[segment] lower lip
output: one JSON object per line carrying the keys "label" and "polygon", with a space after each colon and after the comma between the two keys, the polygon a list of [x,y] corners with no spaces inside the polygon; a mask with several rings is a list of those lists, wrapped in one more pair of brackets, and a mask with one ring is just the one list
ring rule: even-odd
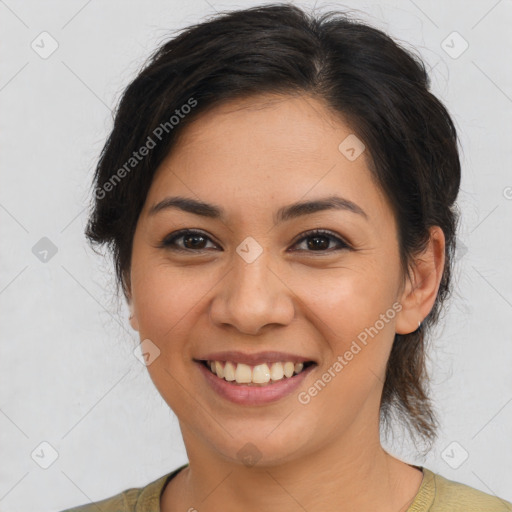
{"label": "lower lip", "polygon": [[264,386],[250,386],[231,383],[222,378],[220,378],[207,369],[203,363],[196,362],[209,385],[221,396],[234,403],[242,405],[256,405],[265,404],[277,401],[295,391],[301,384],[307,376],[317,365],[312,365],[293,377],[285,377],[280,381]]}

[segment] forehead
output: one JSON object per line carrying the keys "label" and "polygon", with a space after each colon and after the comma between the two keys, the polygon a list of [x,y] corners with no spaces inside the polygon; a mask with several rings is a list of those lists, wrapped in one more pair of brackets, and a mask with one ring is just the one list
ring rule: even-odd
{"label": "forehead", "polygon": [[[305,95],[264,94],[231,100],[209,109],[200,115],[181,132],[167,160],[183,159],[191,154],[197,155],[197,147],[214,148],[216,157],[237,155],[241,157],[242,149],[246,156],[254,159],[257,152],[257,162],[263,162],[268,155],[292,158],[299,155],[323,161],[328,154],[328,149],[339,137],[352,132],[340,114],[336,115],[320,99]],[[326,140],[328,133],[330,138]]]}
{"label": "forehead", "polygon": [[306,95],[288,96],[268,94],[254,97],[229,101],[201,114],[190,124],[184,128],[170,153],[164,160],[155,174],[147,202],[152,204],[171,192],[198,198],[204,201],[217,203],[229,199],[234,209],[242,201],[248,208],[251,204],[260,209],[280,201],[284,204],[336,193],[368,208],[362,208],[380,216],[387,207],[385,199],[374,181],[367,165],[369,156],[365,150],[356,159],[350,160],[339,148],[347,138],[356,137],[351,128],[339,115],[333,113],[321,100]]}

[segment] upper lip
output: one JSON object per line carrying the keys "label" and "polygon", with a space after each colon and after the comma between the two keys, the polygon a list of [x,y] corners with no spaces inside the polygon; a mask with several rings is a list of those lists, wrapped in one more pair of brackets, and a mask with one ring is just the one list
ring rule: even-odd
{"label": "upper lip", "polygon": [[266,351],[255,353],[246,353],[238,351],[224,351],[222,352],[209,353],[196,358],[196,360],[217,361],[230,361],[236,363],[241,363],[249,365],[256,365],[269,362],[287,362],[302,363],[310,361],[316,362],[311,358],[305,357],[290,353],[275,351]]}

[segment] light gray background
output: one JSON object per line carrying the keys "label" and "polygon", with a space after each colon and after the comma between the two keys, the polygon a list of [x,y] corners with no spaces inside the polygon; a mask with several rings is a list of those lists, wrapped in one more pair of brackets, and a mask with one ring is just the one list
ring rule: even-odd
{"label": "light gray background", "polygon": [[[1,332],[0,461],[0,511],[54,511],[113,495],[131,486],[143,486],[187,461],[176,418],[155,389],[145,368],[133,354],[139,339],[129,326],[126,308],[116,309],[110,264],[87,248],[83,234],[90,179],[100,151],[111,126],[111,112],[122,91],[150,53],[173,30],[190,24],[218,11],[258,4],[254,1],[224,2],[209,0],[135,2],[87,0],[36,1],[0,0],[1,59],[0,64],[0,143],[2,159],[0,201],[1,250],[0,283]],[[512,113],[511,29],[512,1],[398,1],[318,3],[321,8],[357,9],[357,15],[418,50],[432,70],[433,90],[447,105],[457,125],[462,145],[463,179],[459,202],[463,214],[452,305],[438,334],[431,360],[432,392],[442,424],[438,443],[426,458],[417,457],[410,443],[397,439],[389,448],[405,461],[423,465],[450,478],[512,501],[512,185],[510,132]],[[43,237],[49,238],[59,251],[45,263],[36,258],[31,248]],[[41,42],[45,30],[58,42],[58,49],[45,60],[31,48],[32,40],[40,51],[51,49],[49,38]],[[59,456],[46,470],[39,466],[51,463],[52,449],[40,443],[49,442]],[[453,59],[464,47],[464,39],[470,45],[465,52]],[[295,3],[312,7],[313,2]]]}

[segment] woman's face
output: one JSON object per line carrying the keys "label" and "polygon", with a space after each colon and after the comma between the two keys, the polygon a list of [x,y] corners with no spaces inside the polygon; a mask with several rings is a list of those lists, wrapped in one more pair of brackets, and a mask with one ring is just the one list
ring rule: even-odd
{"label": "woman's face", "polygon": [[[187,449],[212,459],[239,461],[257,460],[270,465],[303,457],[336,444],[352,451],[378,439],[379,406],[388,357],[396,331],[406,333],[416,329],[419,318],[412,320],[401,311],[402,292],[396,224],[389,205],[371,178],[366,153],[347,125],[332,116],[322,103],[310,97],[267,96],[229,102],[203,115],[184,130],[178,144],[157,171],[138,222],[133,243],[131,286],[132,325],[146,342],[150,377],[179,420]],[[260,401],[251,393],[262,393],[264,387],[230,383],[210,373],[200,361],[213,354],[230,350],[241,353],[215,357],[243,361],[243,355],[257,355],[263,352],[283,352],[289,355],[267,354],[248,367],[267,361],[270,370],[274,362],[315,361],[302,376],[279,379],[280,367],[274,364],[273,372],[276,382],[264,386],[267,394],[273,385],[282,393]],[[193,213],[175,205],[151,210],[162,201],[178,197],[204,204]],[[290,206],[335,197],[329,205],[298,208]],[[194,230],[198,233],[171,239],[178,230]],[[247,368],[241,366],[237,377],[243,381]],[[257,373],[265,379],[266,367],[259,365]],[[329,233],[306,234],[315,228]]]}

